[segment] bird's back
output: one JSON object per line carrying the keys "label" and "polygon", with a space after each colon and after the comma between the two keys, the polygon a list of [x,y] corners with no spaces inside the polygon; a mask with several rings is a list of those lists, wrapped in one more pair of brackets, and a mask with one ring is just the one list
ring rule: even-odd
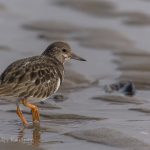
{"label": "bird's back", "polygon": [[59,62],[56,58],[42,55],[40,56],[36,56],[28,58],[23,59],[16,61],[7,67],[5,71],[1,74],[0,79],[0,97],[10,97],[19,97],[17,98],[24,97],[31,97],[41,99],[47,98],[48,97],[57,91],[63,79],[64,69],[63,64]]}

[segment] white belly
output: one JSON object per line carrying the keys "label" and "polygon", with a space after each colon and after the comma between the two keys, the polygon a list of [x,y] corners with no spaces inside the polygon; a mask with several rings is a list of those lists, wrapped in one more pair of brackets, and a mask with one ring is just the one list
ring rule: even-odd
{"label": "white belly", "polygon": [[60,85],[60,78],[58,78],[57,85],[55,90],[54,93],[59,89]]}

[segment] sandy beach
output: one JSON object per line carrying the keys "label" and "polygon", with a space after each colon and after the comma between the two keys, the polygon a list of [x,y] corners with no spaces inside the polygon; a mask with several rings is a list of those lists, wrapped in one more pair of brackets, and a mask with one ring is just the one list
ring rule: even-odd
{"label": "sandy beach", "polygon": [[[37,104],[40,108],[41,116],[41,126],[37,128],[24,129],[20,121],[15,113],[16,105],[0,99],[0,145],[4,150],[8,150],[13,147],[17,150],[22,149],[57,150],[61,149],[70,150],[97,150],[101,149],[106,150],[149,150],[150,148],[150,115],[150,79],[150,17],[150,0],[106,0],[47,0],[14,0],[8,1],[4,0],[0,0],[0,74],[11,63],[16,60],[22,58],[41,54],[46,47],[52,42],[60,40],[67,41],[71,46],[74,52],[84,57],[88,62],[81,63],[74,61],[65,64],[65,79],[61,87],[58,92],[45,102]],[[134,96],[127,96],[118,92],[106,93],[103,86],[125,81],[132,81],[136,88],[136,92]],[[31,124],[31,112],[22,106],[22,110]]]}

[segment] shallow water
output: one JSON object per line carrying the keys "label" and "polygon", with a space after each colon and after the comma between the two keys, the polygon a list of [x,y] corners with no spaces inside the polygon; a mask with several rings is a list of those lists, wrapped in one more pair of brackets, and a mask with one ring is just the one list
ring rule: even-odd
{"label": "shallow water", "polygon": [[[149,24],[141,26],[137,25],[128,25],[123,22],[130,17],[127,13],[135,12],[141,12],[150,15],[149,9],[150,5],[149,1],[135,0],[131,1],[127,0],[110,0],[116,7],[118,14],[125,12],[127,15],[119,15],[119,17],[101,16],[92,14],[86,10],[85,12],[71,6],[56,5],[52,0],[36,0],[36,5],[34,0],[12,0],[10,1],[0,0],[0,3],[4,4],[6,8],[0,11],[0,45],[5,46],[5,49],[0,49],[0,73],[13,61],[28,56],[40,54],[43,49],[56,38],[51,37],[49,31],[36,30],[32,29],[28,30],[23,28],[23,25],[31,25],[36,21],[48,21],[50,22],[57,21],[74,25],[78,29],[74,30],[70,33],[63,32],[57,34],[58,38],[63,33],[67,38],[61,39],[68,41],[75,52],[87,59],[88,61],[84,63],[72,61],[68,68],[80,73],[91,82],[96,80],[100,81],[96,84],[89,84],[84,88],[80,89],[76,88],[68,93],[67,92],[68,100],[57,103],[50,99],[47,103],[52,103],[61,109],[41,109],[41,127],[32,129],[23,129],[22,125],[14,112],[16,106],[12,104],[0,104],[0,142],[6,143],[13,142],[19,142],[47,149],[69,149],[73,150],[82,149],[90,150],[91,148],[95,150],[101,149],[108,150],[126,149],[119,142],[115,142],[115,146],[110,142],[114,141],[116,130],[121,132],[120,137],[126,142],[124,135],[127,135],[128,139],[134,142],[133,144],[127,143],[127,149],[135,149],[138,147],[135,138],[140,141],[139,150],[144,144],[149,149],[149,145],[150,131],[149,126],[150,122],[149,111],[145,112],[134,110],[134,108],[143,108],[143,110],[147,110],[150,104],[149,95],[150,83],[145,78],[145,76],[138,73],[146,72],[147,77],[150,72],[147,61],[145,61],[145,69],[138,67],[137,63],[142,64],[146,55],[149,59],[149,44],[150,28]],[[138,88],[135,97],[130,98],[133,103],[129,103],[129,98],[117,93],[106,94],[102,86],[120,80],[134,80]],[[92,136],[81,135],[79,139],[65,134],[78,130],[86,130],[90,132],[92,129],[105,128],[108,132],[104,132],[105,139],[99,135],[97,136],[93,133],[93,138],[97,138],[96,144],[90,140]],[[126,61],[139,69],[132,74],[129,68],[118,70],[126,63],[122,61]],[[114,131],[111,141],[107,141],[107,133],[110,133],[110,128]],[[38,38],[40,34],[49,34],[50,38],[44,39]],[[27,112],[26,116],[28,120],[31,120],[31,116]],[[96,101],[92,98],[96,96],[101,96]],[[109,30],[106,35],[102,29]],[[89,33],[92,38],[85,35],[85,33]],[[99,32],[95,35],[94,29]],[[110,100],[105,100],[109,97],[113,98]],[[56,116],[56,118],[52,118],[52,115]],[[140,104],[135,103],[137,100]],[[49,30],[52,29],[50,25]]]}

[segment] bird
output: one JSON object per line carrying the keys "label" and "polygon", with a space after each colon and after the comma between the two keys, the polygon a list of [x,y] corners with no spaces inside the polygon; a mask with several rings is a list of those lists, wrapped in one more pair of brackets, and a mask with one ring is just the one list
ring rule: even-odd
{"label": "bird", "polygon": [[0,76],[0,98],[7,99],[11,100],[9,101],[11,102],[15,102],[16,104],[16,112],[20,119],[23,125],[25,126],[29,125],[20,108],[20,104],[22,104],[30,109],[31,109],[32,115],[32,122],[35,123],[39,123],[40,121],[40,115],[38,107],[34,104],[36,103],[47,99],[58,90],[64,78],[64,64],[71,59],[73,59],[81,61],[86,61],[85,59],[79,56],[72,52],[72,50],[69,44],[63,41],[56,41],[51,44],[39,55],[21,59],[14,62],[7,67]]}

